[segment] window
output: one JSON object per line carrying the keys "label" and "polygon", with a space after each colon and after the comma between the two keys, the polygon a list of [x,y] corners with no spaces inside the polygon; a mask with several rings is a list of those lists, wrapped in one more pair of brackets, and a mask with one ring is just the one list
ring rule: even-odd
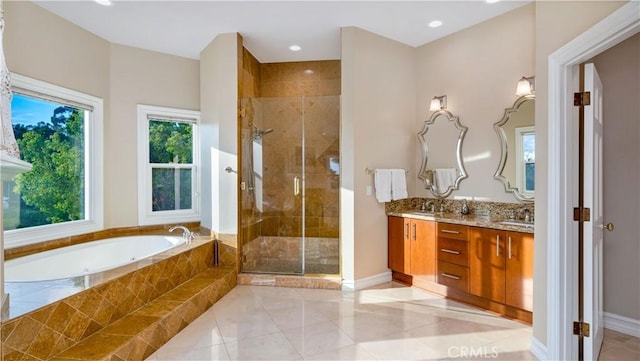
{"label": "window", "polygon": [[97,231],[103,229],[102,144],[102,117],[103,103],[102,99],[16,74],[12,74],[13,97],[12,102],[12,123],[21,154],[21,159],[32,164],[31,170],[3,183],[3,227],[5,231],[5,245],[9,248],[68,236]]}
{"label": "window", "polygon": [[528,196],[533,196],[535,189],[535,126],[529,126],[527,127],[519,127],[515,129],[516,137],[516,182],[518,187],[522,193]]}
{"label": "window", "polygon": [[198,134],[199,112],[195,111],[167,108],[144,105],[138,105],[138,152],[139,200],[138,211],[139,217],[138,224],[143,225],[199,221],[199,184],[197,171],[199,163],[197,138]]}

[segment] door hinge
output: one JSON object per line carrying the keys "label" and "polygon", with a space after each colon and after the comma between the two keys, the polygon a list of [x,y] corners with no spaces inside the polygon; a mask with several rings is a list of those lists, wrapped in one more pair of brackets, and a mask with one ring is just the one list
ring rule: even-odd
{"label": "door hinge", "polygon": [[589,323],[581,322],[573,322],[573,334],[576,335],[583,337],[590,337],[590,325]]}
{"label": "door hinge", "polygon": [[245,110],[244,108],[239,111],[239,116],[241,117],[245,117],[246,115],[246,108]]}
{"label": "door hinge", "polygon": [[573,214],[573,220],[576,221],[583,221],[587,222],[590,221],[590,208],[586,208],[574,207]]}
{"label": "door hinge", "polygon": [[574,106],[585,106],[590,105],[590,92],[578,92],[574,93]]}

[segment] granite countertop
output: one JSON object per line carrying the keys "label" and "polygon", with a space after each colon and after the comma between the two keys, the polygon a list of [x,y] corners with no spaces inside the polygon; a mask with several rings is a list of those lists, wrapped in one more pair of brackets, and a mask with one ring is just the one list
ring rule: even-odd
{"label": "granite countertop", "polygon": [[[417,219],[433,221],[444,223],[456,224],[496,229],[509,231],[513,231],[527,233],[534,233],[533,223],[529,226],[524,225],[523,221],[511,220],[504,218],[500,218],[483,215],[477,215],[471,214],[467,215],[463,215],[459,213],[439,212],[422,212],[418,210],[405,210],[401,211],[392,211],[386,212],[386,216],[392,216]],[[512,225],[500,223],[501,222],[509,221],[522,223],[523,225]]]}

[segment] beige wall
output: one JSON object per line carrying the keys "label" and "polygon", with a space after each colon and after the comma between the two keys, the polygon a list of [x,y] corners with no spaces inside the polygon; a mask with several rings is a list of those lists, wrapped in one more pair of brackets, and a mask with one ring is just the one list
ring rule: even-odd
{"label": "beige wall", "polygon": [[[9,71],[102,98],[107,105],[109,93],[109,43],[89,32],[84,30],[30,2],[5,1],[3,5],[5,22],[4,43],[4,51]],[[108,109],[105,109],[105,120],[109,116]]]}
{"label": "beige wall", "polygon": [[110,90],[109,117],[105,119],[105,172],[105,228],[120,227],[137,225],[137,201],[138,197],[137,172],[137,134],[135,130],[137,122],[137,104],[141,104],[192,110],[199,110],[199,61],[115,44],[110,44],[110,71],[109,82]]}
{"label": "beige wall", "polygon": [[[412,126],[416,134],[430,116],[429,103],[432,97],[446,94],[448,98],[448,110],[459,117],[461,123],[468,127],[462,149],[464,164],[469,177],[460,183],[460,188],[449,197],[464,197],[484,201],[507,202],[517,202],[513,195],[505,192],[503,184],[493,178],[500,161],[500,141],[492,125],[501,120],[505,109],[511,107],[517,98],[515,91],[517,82],[521,77],[534,75],[535,65],[534,45],[535,35],[535,5],[527,5],[485,22],[456,33],[418,48],[417,122]],[[432,197],[422,183],[418,183],[415,196]],[[414,169],[419,169],[423,156],[416,148]],[[430,151],[438,151],[432,147]]]}
{"label": "beige wall", "polygon": [[604,249],[604,311],[609,313],[640,320],[640,281],[630,282],[630,275],[640,275],[640,264],[637,259],[640,254],[640,165],[639,161],[640,147],[640,63],[640,33],[591,59],[595,65],[603,84],[604,104],[603,103],[604,135],[604,208],[605,222],[612,222],[615,226],[614,232],[605,232]]}
{"label": "beige wall", "polygon": [[546,345],[547,333],[547,246],[546,241],[547,229],[546,210],[548,206],[546,181],[548,176],[554,176],[547,173],[547,148],[548,128],[547,124],[548,108],[548,56],[607,16],[624,4],[624,2],[604,1],[565,2],[561,1],[537,1],[535,18],[536,24],[536,45],[535,49],[536,63],[536,162],[536,224],[535,235],[536,243],[534,259],[534,296],[533,337],[542,343]]}
{"label": "beige wall", "polygon": [[384,205],[376,201],[375,197],[366,195],[366,187],[373,187],[373,176],[364,173],[365,168],[403,168],[409,170],[408,185],[410,190],[415,188],[416,171],[413,158],[409,156],[415,151],[417,131],[415,127],[416,91],[416,52],[413,48],[354,27],[342,28],[342,61],[341,152],[342,175],[341,180],[341,235],[343,278],[349,282],[387,272],[387,231]]}
{"label": "beige wall", "polygon": [[201,201],[201,224],[212,231],[235,240],[237,235],[237,173],[225,173],[223,168],[228,167],[238,170],[237,126],[238,120],[238,60],[242,55],[242,42],[237,33],[219,34],[200,54],[200,85],[201,121],[201,180],[202,184]]}
{"label": "beige wall", "polygon": [[6,25],[5,37],[5,52],[10,71],[95,96],[104,99],[104,202],[105,228],[137,226],[137,180],[136,103],[199,110],[199,61],[119,45],[110,43],[29,2],[12,2],[4,2]]}

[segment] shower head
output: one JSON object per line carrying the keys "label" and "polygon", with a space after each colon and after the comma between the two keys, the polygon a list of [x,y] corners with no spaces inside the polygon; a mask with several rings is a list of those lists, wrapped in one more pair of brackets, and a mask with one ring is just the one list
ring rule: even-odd
{"label": "shower head", "polygon": [[262,137],[264,135],[273,132],[273,129],[271,128],[265,129],[263,130],[258,128],[254,126],[252,139],[258,139]]}

